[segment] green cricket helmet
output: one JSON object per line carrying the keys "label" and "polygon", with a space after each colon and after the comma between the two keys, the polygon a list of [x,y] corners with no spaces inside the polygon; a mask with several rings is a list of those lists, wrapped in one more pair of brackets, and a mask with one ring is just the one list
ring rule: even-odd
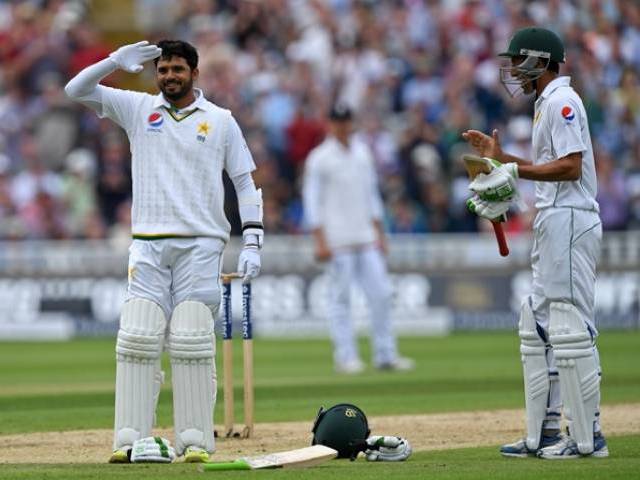
{"label": "green cricket helmet", "polygon": [[516,65],[511,65],[499,68],[501,81],[511,96],[515,96],[523,91],[531,94],[533,89],[527,92],[527,84],[532,85],[547,69],[550,62],[565,63],[565,49],[561,40],[552,30],[536,27],[527,27],[517,31],[510,40],[508,50],[497,55],[512,58],[523,58],[522,62]]}
{"label": "green cricket helmet", "polygon": [[321,444],[337,450],[338,454],[337,458],[354,458],[361,449],[359,446],[369,437],[370,431],[366,416],[362,410],[353,404],[343,403],[332,406],[328,409],[320,408],[312,429],[313,435],[312,445]]}

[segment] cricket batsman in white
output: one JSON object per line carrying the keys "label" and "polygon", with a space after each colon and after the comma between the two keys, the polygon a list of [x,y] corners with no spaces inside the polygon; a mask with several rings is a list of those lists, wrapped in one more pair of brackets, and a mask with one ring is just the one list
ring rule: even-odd
{"label": "cricket batsman in white", "polygon": [[[559,74],[559,65],[565,61],[565,46],[556,34],[544,28],[529,27],[516,31],[505,53],[499,54],[510,59],[510,64],[501,69],[501,78],[510,93],[535,94],[532,140],[533,162],[502,152],[497,130],[490,136],[475,130],[466,131],[463,136],[478,153],[495,161],[495,167],[491,173],[478,175],[469,187],[477,194],[470,200],[470,208],[478,214],[490,219],[500,218],[509,208],[518,177],[535,181],[537,215],[533,226],[534,242],[531,256],[533,276],[532,292],[522,303],[519,328],[524,379],[527,433],[525,439],[500,447],[501,454],[510,457],[536,456],[546,459],[566,459],[584,457],[607,457],[609,453],[605,438],[601,431],[599,412],[601,368],[595,341],[598,333],[594,323],[594,307],[596,268],[600,253],[602,228],[596,196],[597,185],[593,150],[585,108],[580,98],[570,85],[570,78]],[[560,418],[562,406],[568,423],[568,434],[564,437],[560,431]]]}
{"label": "cricket batsman in white", "polygon": [[[116,346],[117,363],[114,437],[111,463],[146,461],[168,462],[183,454],[185,462],[205,462],[215,449],[213,419],[216,391],[214,320],[221,300],[220,277],[223,251],[229,238],[230,225],[224,214],[223,168],[228,173],[236,189],[243,227],[244,247],[239,257],[238,268],[245,282],[258,275],[263,238],[261,190],[256,190],[251,174],[255,166],[240,129],[230,111],[209,102],[194,84],[198,77],[198,54],[193,46],[183,41],[163,40],[156,46],[145,41],[121,47],[105,59],[84,69],[65,86],[68,96],[94,110],[101,118],[108,117],[126,130],[131,146],[133,186],[132,209],[132,242],[129,252],[128,298],[123,306]],[[168,350],[172,368],[175,451],[167,440],[150,437],[163,375],[160,366],[162,349]],[[156,83],[160,91],[157,95],[111,88],[99,84],[100,80],[118,69],[138,74],[151,59],[155,64]]]}

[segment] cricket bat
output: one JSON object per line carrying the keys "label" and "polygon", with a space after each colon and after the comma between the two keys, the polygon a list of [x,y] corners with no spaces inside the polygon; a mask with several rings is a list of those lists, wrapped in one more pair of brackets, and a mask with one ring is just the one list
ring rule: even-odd
{"label": "cricket bat", "polygon": [[336,458],[338,452],[334,449],[321,445],[315,445],[309,447],[288,451],[259,456],[247,457],[243,457],[231,462],[226,462],[204,463],[201,467],[203,471],[240,470],[268,469],[285,468],[303,468],[317,465],[331,459]]}
{"label": "cricket bat", "polygon": [[[473,180],[478,174],[483,173],[487,174],[490,173],[493,167],[488,159],[474,155],[467,154],[462,157],[467,172],[470,179]],[[499,219],[491,221],[499,248],[499,252],[501,256],[506,257],[509,253],[509,249],[501,222],[507,220],[504,216]]]}

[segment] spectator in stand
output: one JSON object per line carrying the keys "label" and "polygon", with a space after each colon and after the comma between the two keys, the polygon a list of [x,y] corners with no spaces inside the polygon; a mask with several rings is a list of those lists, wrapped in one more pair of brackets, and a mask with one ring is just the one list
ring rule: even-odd
{"label": "spectator in stand", "polygon": [[128,201],[131,195],[131,179],[128,154],[125,141],[118,132],[112,131],[102,146],[101,164],[98,175],[97,190],[99,206],[103,217],[108,225],[112,225],[116,220],[116,213],[120,204],[123,202]]}
{"label": "spectator in stand", "polygon": [[596,199],[600,207],[600,214],[603,230],[624,230],[629,220],[629,197],[624,175],[621,170],[616,170],[614,161],[610,154],[603,150],[597,152],[596,174],[597,172],[597,195]]}
{"label": "spectator in stand", "polygon": [[325,125],[321,118],[318,117],[312,106],[309,102],[303,101],[299,104],[292,122],[286,128],[287,144],[288,148],[287,157],[297,178],[302,173],[301,169],[306,158],[311,150],[317,146],[323,139],[325,135]]}

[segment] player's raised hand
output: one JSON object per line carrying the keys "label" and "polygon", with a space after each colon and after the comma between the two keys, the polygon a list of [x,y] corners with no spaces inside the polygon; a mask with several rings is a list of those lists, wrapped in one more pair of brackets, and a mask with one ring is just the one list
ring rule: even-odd
{"label": "player's raised hand", "polygon": [[117,65],[121,69],[131,73],[140,73],[143,69],[143,64],[160,56],[163,51],[155,45],[149,44],[147,40],[136,43],[123,46],[110,54],[110,57]]}
{"label": "player's raised hand", "polygon": [[502,156],[502,152],[498,132],[499,131],[493,129],[492,136],[487,135],[477,130],[468,130],[462,134],[462,137],[478,152],[480,156],[487,157],[498,160],[500,160]]}

